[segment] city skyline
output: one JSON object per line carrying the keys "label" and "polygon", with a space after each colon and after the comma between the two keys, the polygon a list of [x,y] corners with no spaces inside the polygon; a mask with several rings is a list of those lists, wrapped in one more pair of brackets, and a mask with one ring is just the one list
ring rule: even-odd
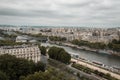
{"label": "city skyline", "polygon": [[98,27],[120,27],[120,20],[119,15],[120,17],[120,10],[119,12],[120,6],[120,2],[119,0],[113,1],[115,0],[69,0],[59,0],[61,1],[55,0],[43,0],[45,1],[37,0],[32,1],[30,0],[0,0],[1,1],[0,6],[0,24],[15,25],[23,25],[34,26],[32,25],[38,26],[42,25],[42,26],[46,25],[44,26],[74,26],[91,27],[89,26]]}

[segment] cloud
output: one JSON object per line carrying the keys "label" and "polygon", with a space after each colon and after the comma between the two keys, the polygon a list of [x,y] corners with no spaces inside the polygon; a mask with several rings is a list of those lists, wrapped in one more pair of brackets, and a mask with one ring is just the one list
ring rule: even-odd
{"label": "cloud", "polygon": [[38,25],[43,24],[60,25],[71,25],[92,24],[106,24],[106,25],[110,24],[114,24],[118,25],[120,22],[120,0],[0,0],[0,24],[25,24]]}

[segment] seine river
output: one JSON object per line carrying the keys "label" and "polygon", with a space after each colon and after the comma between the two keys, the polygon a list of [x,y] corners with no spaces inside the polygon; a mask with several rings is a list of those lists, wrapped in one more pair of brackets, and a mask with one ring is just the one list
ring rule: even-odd
{"label": "seine river", "polygon": [[54,44],[46,43],[41,43],[42,46],[51,46],[49,47],[54,46],[61,47],[65,49],[68,53],[73,54],[77,54],[82,58],[86,59],[90,61],[95,61],[100,62],[108,66],[112,66],[110,67],[116,66],[120,68],[120,57],[115,56],[106,54],[99,53],[95,53],[93,52],[80,50],[71,48],[72,47],[60,46]]}

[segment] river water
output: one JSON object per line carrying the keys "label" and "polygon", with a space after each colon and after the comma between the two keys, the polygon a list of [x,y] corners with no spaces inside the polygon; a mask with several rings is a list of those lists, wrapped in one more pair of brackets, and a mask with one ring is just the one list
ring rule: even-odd
{"label": "river water", "polygon": [[61,47],[65,49],[68,53],[73,54],[77,54],[82,58],[86,59],[90,61],[95,61],[100,62],[108,66],[112,66],[110,67],[116,66],[120,68],[120,57],[106,54],[92,52],[88,51],[84,51],[82,50],[76,49],[69,47],[63,46],[59,46],[54,44],[46,43],[41,43],[42,46],[50,46],[51,47],[52,46]]}

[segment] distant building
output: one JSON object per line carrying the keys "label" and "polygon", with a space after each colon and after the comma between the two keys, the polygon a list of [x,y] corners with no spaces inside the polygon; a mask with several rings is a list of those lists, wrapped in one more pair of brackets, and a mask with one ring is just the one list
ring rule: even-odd
{"label": "distant building", "polygon": [[37,40],[29,40],[29,42],[33,43],[37,42]]}
{"label": "distant building", "polygon": [[17,36],[16,38],[16,42],[28,42],[29,39],[28,36]]}
{"label": "distant building", "polygon": [[48,38],[46,37],[39,37],[37,38],[31,37],[24,35],[22,36],[17,36],[16,38],[16,42],[27,42],[34,43],[40,41],[40,42],[44,42],[48,41]]}
{"label": "distant building", "polygon": [[0,55],[4,54],[8,54],[13,55],[19,58],[24,58],[30,60],[34,60],[32,61],[36,62],[40,61],[41,52],[37,45],[21,45],[17,46],[6,46],[0,47]]}
{"label": "distant building", "polygon": [[2,37],[0,37],[0,40],[6,40]]}

